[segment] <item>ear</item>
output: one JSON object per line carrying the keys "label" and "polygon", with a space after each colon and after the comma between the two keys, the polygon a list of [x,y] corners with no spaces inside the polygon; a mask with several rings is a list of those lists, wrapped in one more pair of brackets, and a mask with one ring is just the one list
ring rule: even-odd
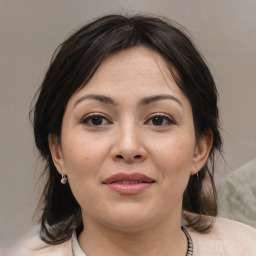
{"label": "ear", "polygon": [[199,172],[205,164],[206,163],[209,156],[210,151],[212,147],[213,139],[213,135],[211,129],[209,132],[200,137],[196,144],[194,152],[192,169],[190,173],[192,175],[193,175]]}
{"label": "ear", "polygon": [[65,174],[66,171],[65,168],[64,162],[63,155],[59,139],[58,137],[51,134],[48,137],[48,141],[51,154],[52,158],[52,159],[57,170],[60,174]]}

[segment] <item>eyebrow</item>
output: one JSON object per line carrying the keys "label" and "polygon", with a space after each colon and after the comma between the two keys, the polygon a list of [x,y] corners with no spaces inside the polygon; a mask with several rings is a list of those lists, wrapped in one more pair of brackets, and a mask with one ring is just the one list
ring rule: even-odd
{"label": "eyebrow", "polygon": [[[139,105],[146,105],[162,100],[168,99],[174,101],[180,105],[183,109],[183,106],[180,100],[177,98],[173,96],[169,95],[154,95],[156,96],[152,96],[146,97],[144,98],[139,101]],[[81,102],[87,99],[93,99],[104,103],[109,104],[116,106],[118,105],[112,98],[107,96],[101,95],[90,94],[88,95],[83,96],[76,101],[74,105],[74,107],[80,103]]]}
{"label": "eyebrow", "polygon": [[169,95],[157,95],[155,96],[151,96],[143,98],[139,103],[141,105],[147,105],[151,103],[158,102],[156,101],[168,99],[176,102],[177,103],[183,108],[183,106],[180,100],[177,98],[173,96]]}
{"label": "eyebrow", "polygon": [[75,102],[74,107],[80,103],[81,102],[87,99],[92,99],[105,103],[110,104],[116,106],[118,105],[113,99],[107,96],[102,95],[98,95],[90,94],[88,95],[86,95],[80,98]]}

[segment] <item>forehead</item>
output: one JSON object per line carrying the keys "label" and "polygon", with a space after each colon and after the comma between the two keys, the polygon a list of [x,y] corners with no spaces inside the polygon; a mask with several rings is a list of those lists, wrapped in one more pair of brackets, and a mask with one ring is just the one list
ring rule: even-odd
{"label": "forehead", "polygon": [[107,57],[100,66],[90,81],[77,93],[73,96],[77,97],[84,94],[97,93],[108,95],[112,97],[122,97],[126,100],[130,97],[145,97],[158,94],[171,94],[177,97],[181,100],[187,99],[176,83],[163,57],[157,52],[149,48],[140,46],[124,50],[113,54]]}
{"label": "forehead", "polygon": [[112,54],[106,58],[106,60],[102,63],[101,68],[103,69],[112,70],[113,66],[118,63],[121,64],[127,65],[129,67],[138,66],[142,68],[155,70],[154,69],[160,66],[163,68],[165,65],[164,61],[161,55],[156,51],[150,48],[143,46],[139,46],[123,50]]}
{"label": "forehead", "polygon": [[[106,100],[121,111],[125,110],[136,111],[143,106],[151,106],[147,104],[142,104],[142,102],[147,102],[148,99],[157,98],[158,100],[150,101],[158,104],[159,100],[165,98],[171,98],[176,100],[169,100],[167,104],[172,104],[172,106],[181,106],[183,113],[187,113],[191,117],[192,113],[191,105],[188,98],[183,93],[175,81],[162,56],[155,51],[152,50],[145,47],[136,47],[113,54],[104,60],[89,82],[72,96],[67,105],[66,113],[79,106],[82,110],[85,105],[84,104],[102,105]],[[94,99],[92,104],[92,98]]]}
{"label": "forehead", "polygon": [[95,74],[93,78],[93,82],[96,82],[98,80],[107,78],[111,80],[122,81],[135,79],[139,82],[143,84],[143,80],[151,81],[150,85],[154,83],[159,83],[170,81],[171,83],[175,82],[163,58],[160,54],[153,50],[142,46],[138,46],[115,53],[109,56],[101,65],[98,70]]}

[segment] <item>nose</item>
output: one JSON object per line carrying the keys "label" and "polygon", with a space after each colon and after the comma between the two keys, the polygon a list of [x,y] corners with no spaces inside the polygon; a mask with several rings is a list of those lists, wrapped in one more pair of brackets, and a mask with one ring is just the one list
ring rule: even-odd
{"label": "nose", "polygon": [[147,152],[144,146],[142,134],[138,131],[138,128],[136,128],[136,125],[129,124],[124,127],[120,127],[114,139],[114,143],[112,148],[111,151],[111,156],[114,161],[123,161],[127,163],[131,163],[144,161],[145,160],[147,156]]}

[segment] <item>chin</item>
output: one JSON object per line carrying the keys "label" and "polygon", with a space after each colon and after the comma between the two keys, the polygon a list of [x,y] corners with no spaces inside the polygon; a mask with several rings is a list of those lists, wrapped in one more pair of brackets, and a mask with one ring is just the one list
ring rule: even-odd
{"label": "chin", "polygon": [[159,213],[154,215],[154,212],[145,210],[145,208],[143,209],[139,209],[137,208],[131,209],[131,207],[128,209],[120,211],[116,210],[111,212],[111,214],[107,215],[104,216],[105,221],[105,225],[114,230],[116,230],[126,232],[131,232],[135,231],[138,232],[138,231],[147,229],[155,223],[159,217]]}
{"label": "chin", "polygon": [[134,219],[130,218],[126,218],[121,220],[121,219],[111,223],[110,224],[108,219],[108,223],[107,227],[113,230],[121,232],[137,232],[150,228],[150,221],[146,221],[145,218],[142,220]]}

